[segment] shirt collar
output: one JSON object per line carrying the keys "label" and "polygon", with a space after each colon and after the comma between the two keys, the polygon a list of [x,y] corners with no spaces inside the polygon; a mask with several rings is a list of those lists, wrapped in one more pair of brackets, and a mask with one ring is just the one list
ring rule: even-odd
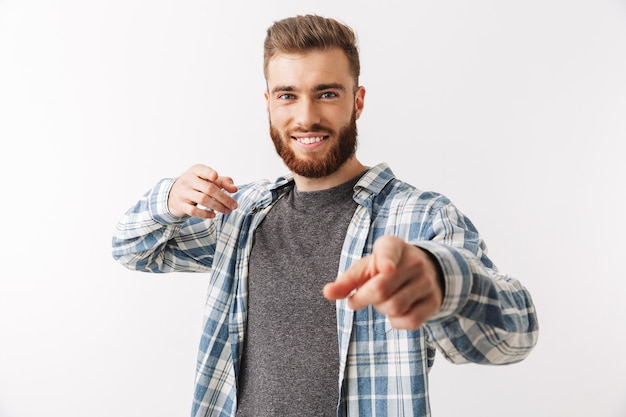
{"label": "shirt collar", "polygon": [[360,179],[354,187],[354,200],[359,204],[367,206],[369,201],[381,193],[385,186],[391,181],[395,179],[395,175],[387,163],[380,163],[370,168]]}
{"label": "shirt collar", "polygon": [[[358,181],[354,188],[354,199],[358,204],[365,205],[369,205],[368,201],[378,195],[391,180],[395,179],[395,175],[387,163],[381,163],[369,168]],[[293,174],[289,173],[277,179],[273,184],[270,190],[275,199],[294,186]]]}

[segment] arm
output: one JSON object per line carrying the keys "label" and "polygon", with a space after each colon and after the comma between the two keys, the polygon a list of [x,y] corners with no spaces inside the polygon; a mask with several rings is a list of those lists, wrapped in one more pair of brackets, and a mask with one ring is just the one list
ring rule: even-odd
{"label": "arm", "polygon": [[408,242],[394,236],[383,236],[375,242],[372,254],[355,263],[333,283],[324,288],[324,295],[330,299],[349,297],[349,306],[356,310],[371,304],[387,317],[395,328],[412,330],[424,325],[432,341],[450,361],[458,363],[469,362],[497,364],[517,362],[526,357],[536,343],[538,330],[535,310],[529,292],[515,279],[497,272],[486,255],[486,248],[471,223],[450,204],[438,210],[428,223],[432,225],[422,238],[427,239]]}
{"label": "arm", "polygon": [[236,193],[237,189],[230,178],[218,176],[216,172],[210,168],[202,165],[194,165],[176,180],[166,179],[161,181],[140,199],[135,206],[128,210],[118,224],[112,241],[114,258],[128,268],[151,272],[192,271],[206,271],[210,269],[215,248],[215,225],[210,219],[216,218],[216,212],[228,213],[237,206],[235,200],[221,190]]}

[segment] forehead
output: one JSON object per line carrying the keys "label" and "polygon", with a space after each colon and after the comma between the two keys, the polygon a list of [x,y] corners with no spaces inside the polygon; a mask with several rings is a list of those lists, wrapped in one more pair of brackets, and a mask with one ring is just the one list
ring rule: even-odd
{"label": "forehead", "polygon": [[303,52],[282,52],[275,55],[268,62],[267,80],[268,86],[281,85],[287,85],[305,88],[309,85],[313,85],[321,83],[340,83],[351,89],[352,81],[348,59],[343,51],[339,47],[325,50],[314,50]]}

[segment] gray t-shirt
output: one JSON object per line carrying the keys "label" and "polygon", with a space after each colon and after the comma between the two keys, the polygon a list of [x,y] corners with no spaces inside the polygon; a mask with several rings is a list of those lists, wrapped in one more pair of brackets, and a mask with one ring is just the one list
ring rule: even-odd
{"label": "gray t-shirt", "polygon": [[357,206],[352,198],[354,186],[360,176],[348,182],[328,190],[313,192],[300,192],[295,188],[278,201],[255,232],[255,239],[250,258],[249,279],[248,324],[241,367],[238,379],[238,417],[291,416],[335,416],[338,399],[338,347],[335,303],[326,300],[321,293],[324,285],[337,277],[340,254],[347,228]]}

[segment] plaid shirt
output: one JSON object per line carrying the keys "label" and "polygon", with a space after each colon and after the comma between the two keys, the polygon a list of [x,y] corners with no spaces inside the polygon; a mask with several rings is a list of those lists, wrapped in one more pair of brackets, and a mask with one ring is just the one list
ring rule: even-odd
{"label": "plaid shirt", "polygon": [[[384,163],[368,170],[354,188],[354,199],[358,205],[348,229],[341,253],[339,273],[345,270],[355,261],[370,253],[376,238],[388,234],[395,235],[432,253],[440,263],[445,279],[445,293],[442,308],[427,324],[414,331],[393,329],[386,318],[371,307],[354,312],[348,309],[345,300],[338,301],[336,307],[340,359],[338,416],[429,416],[428,372],[433,363],[436,347],[450,361],[456,363],[504,364],[517,362],[525,358],[536,343],[538,328],[535,310],[530,295],[517,280],[498,271],[487,256],[486,247],[472,223],[444,196],[430,192],[423,192],[398,180]],[[254,239],[254,231],[280,195],[293,187],[293,178],[286,176],[274,182],[260,181],[240,187],[235,196],[240,208],[227,215],[219,215],[213,220],[172,217],[167,208],[167,197],[174,180],[163,179],[124,215],[113,238],[113,256],[128,268],[152,272],[188,271],[209,273],[210,280],[205,312],[204,328],[199,347],[192,416],[236,416],[237,380],[246,326],[247,284],[249,258]]]}

